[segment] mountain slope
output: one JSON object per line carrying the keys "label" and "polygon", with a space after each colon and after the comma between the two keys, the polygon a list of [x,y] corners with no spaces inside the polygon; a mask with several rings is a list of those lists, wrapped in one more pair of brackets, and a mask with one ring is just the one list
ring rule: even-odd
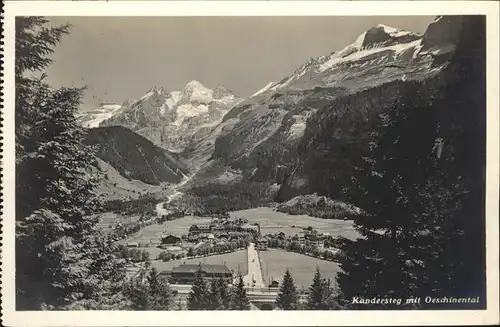
{"label": "mountain slope", "polygon": [[145,138],[124,127],[118,126],[111,127],[101,127],[88,130],[86,144],[97,146],[97,156],[115,169],[124,177],[130,179],[138,180],[148,184],[159,185],[162,183],[179,183],[188,171],[172,154],[156,146]]}
{"label": "mountain slope", "polygon": [[[124,126],[147,138],[155,144],[172,152],[180,152],[192,143],[205,137],[220,123],[223,117],[231,108],[235,104],[242,100],[225,87],[221,86],[211,89],[206,87],[198,81],[190,81],[183,90],[170,92],[161,87],[153,87],[139,100],[123,104],[120,108],[101,112],[99,126]],[[95,127],[97,121],[95,117],[91,127]],[[81,121],[90,121],[90,118],[84,117]]]}
{"label": "mountain slope", "polygon": [[[355,42],[341,50],[309,61],[277,83],[267,86],[260,92],[235,106],[223,119],[224,127],[211,137],[213,153],[206,164],[199,164],[200,169],[189,185],[198,186],[207,183],[221,183],[220,177],[228,171],[240,171],[240,182],[260,182],[269,186],[276,183],[282,186],[278,195],[286,199],[309,191],[304,164],[297,151],[310,120],[320,110],[337,110],[332,104],[338,99],[353,97],[346,108],[337,114],[352,113],[351,123],[361,123],[370,118],[358,106],[365,101],[369,107],[373,98],[382,103],[395,99],[406,88],[399,85],[411,81],[418,83],[429,81],[428,88],[446,82],[440,77],[453,55],[462,23],[462,18],[457,16],[436,18],[423,35],[381,25],[375,26],[360,35]],[[206,144],[198,143],[192,149],[203,149],[208,152]],[[348,124],[339,128],[349,133],[353,126]],[[314,124],[322,124],[326,121],[316,120]],[[385,92],[389,98],[380,98]],[[358,94],[366,94],[357,100]],[[371,93],[362,93],[371,89]],[[291,190],[284,191],[285,186]]]}

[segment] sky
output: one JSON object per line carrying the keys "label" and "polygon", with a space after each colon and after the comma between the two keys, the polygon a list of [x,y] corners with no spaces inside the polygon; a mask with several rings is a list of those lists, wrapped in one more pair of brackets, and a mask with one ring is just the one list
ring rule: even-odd
{"label": "sky", "polygon": [[161,86],[171,91],[181,90],[190,80],[196,80],[208,87],[225,86],[239,96],[248,97],[272,81],[280,80],[311,58],[329,54],[353,43],[361,33],[378,24],[382,24],[415,32],[423,33],[435,17],[427,16],[356,16],[290,17],[269,17],[51,17],[51,25],[72,24],[71,33],[63,37],[52,58],[54,62],[47,70],[48,80],[54,87],[67,86],[87,86],[82,110],[95,109],[101,102],[121,103],[126,100],[138,99],[153,86]]}

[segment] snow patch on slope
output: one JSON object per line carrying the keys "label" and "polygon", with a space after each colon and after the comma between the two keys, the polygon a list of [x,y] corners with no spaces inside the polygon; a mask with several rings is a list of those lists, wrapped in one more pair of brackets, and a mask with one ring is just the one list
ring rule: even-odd
{"label": "snow patch on slope", "polygon": [[270,89],[274,83],[275,82],[271,82],[269,83],[261,89],[259,90],[250,97],[252,97],[256,96]]}
{"label": "snow patch on slope", "polygon": [[305,131],[306,127],[307,116],[299,115],[295,115],[292,117],[296,120],[295,121],[292,126],[290,126],[288,133],[289,140],[290,139],[297,139],[303,136]]}
{"label": "snow patch on slope", "polygon": [[320,66],[319,70],[322,72],[327,70],[340,63],[355,61],[367,56],[380,52],[389,50],[394,52],[395,55],[399,55],[406,50],[414,48],[420,44],[421,40],[420,39],[415,41],[407,43],[397,44],[385,47],[376,47],[367,49],[363,49],[349,54],[343,57],[341,55],[344,51],[346,49],[353,46],[348,46],[343,50],[338,53],[334,53],[329,60],[322,64]]}
{"label": "snow patch on slope", "polygon": [[376,28],[381,28],[383,29],[385,33],[389,34],[392,37],[400,37],[411,34],[411,32],[407,31],[401,29],[388,26],[386,25],[380,24],[376,26],[378,27]]}

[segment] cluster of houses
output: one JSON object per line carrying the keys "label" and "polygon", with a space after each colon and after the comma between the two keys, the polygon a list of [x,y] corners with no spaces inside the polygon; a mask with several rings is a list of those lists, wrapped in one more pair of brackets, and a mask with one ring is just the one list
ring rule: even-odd
{"label": "cluster of houses", "polygon": [[249,224],[247,220],[243,218],[230,219],[228,218],[221,218],[217,219],[213,219],[210,224],[200,224],[192,225],[189,229],[187,237],[187,240],[194,242],[201,240],[217,240],[228,241],[246,236],[256,235],[260,233],[260,228],[259,224]]}
{"label": "cluster of houses", "polygon": [[330,233],[325,233],[319,232],[310,226],[302,229],[302,231],[292,236],[287,236],[284,232],[280,232],[275,234],[271,234],[261,237],[257,242],[257,250],[263,251],[267,250],[270,240],[292,241],[296,242],[301,245],[309,244],[318,248],[324,248],[325,242],[330,237]]}
{"label": "cluster of houses", "polygon": [[168,252],[186,252],[191,248],[194,252],[204,247],[212,247],[213,245],[226,243],[255,235],[260,232],[260,226],[257,224],[249,224],[247,220],[241,218],[231,219],[225,218],[214,219],[208,224],[195,224],[190,227],[187,234],[180,236],[172,234],[165,234],[160,237],[160,244],[157,246],[164,249]]}

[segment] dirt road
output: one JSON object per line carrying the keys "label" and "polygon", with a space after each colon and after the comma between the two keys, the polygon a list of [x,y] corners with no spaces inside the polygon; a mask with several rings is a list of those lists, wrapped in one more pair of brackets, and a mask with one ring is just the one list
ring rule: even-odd
{"label": "dirt road", "polygon": [[248,254],[248,274],[243,277],[244,281],[246,287],[265,287],[263,280],[259,257],[258,252],[255,248],[255,244],[251,242],[247,250]]}

